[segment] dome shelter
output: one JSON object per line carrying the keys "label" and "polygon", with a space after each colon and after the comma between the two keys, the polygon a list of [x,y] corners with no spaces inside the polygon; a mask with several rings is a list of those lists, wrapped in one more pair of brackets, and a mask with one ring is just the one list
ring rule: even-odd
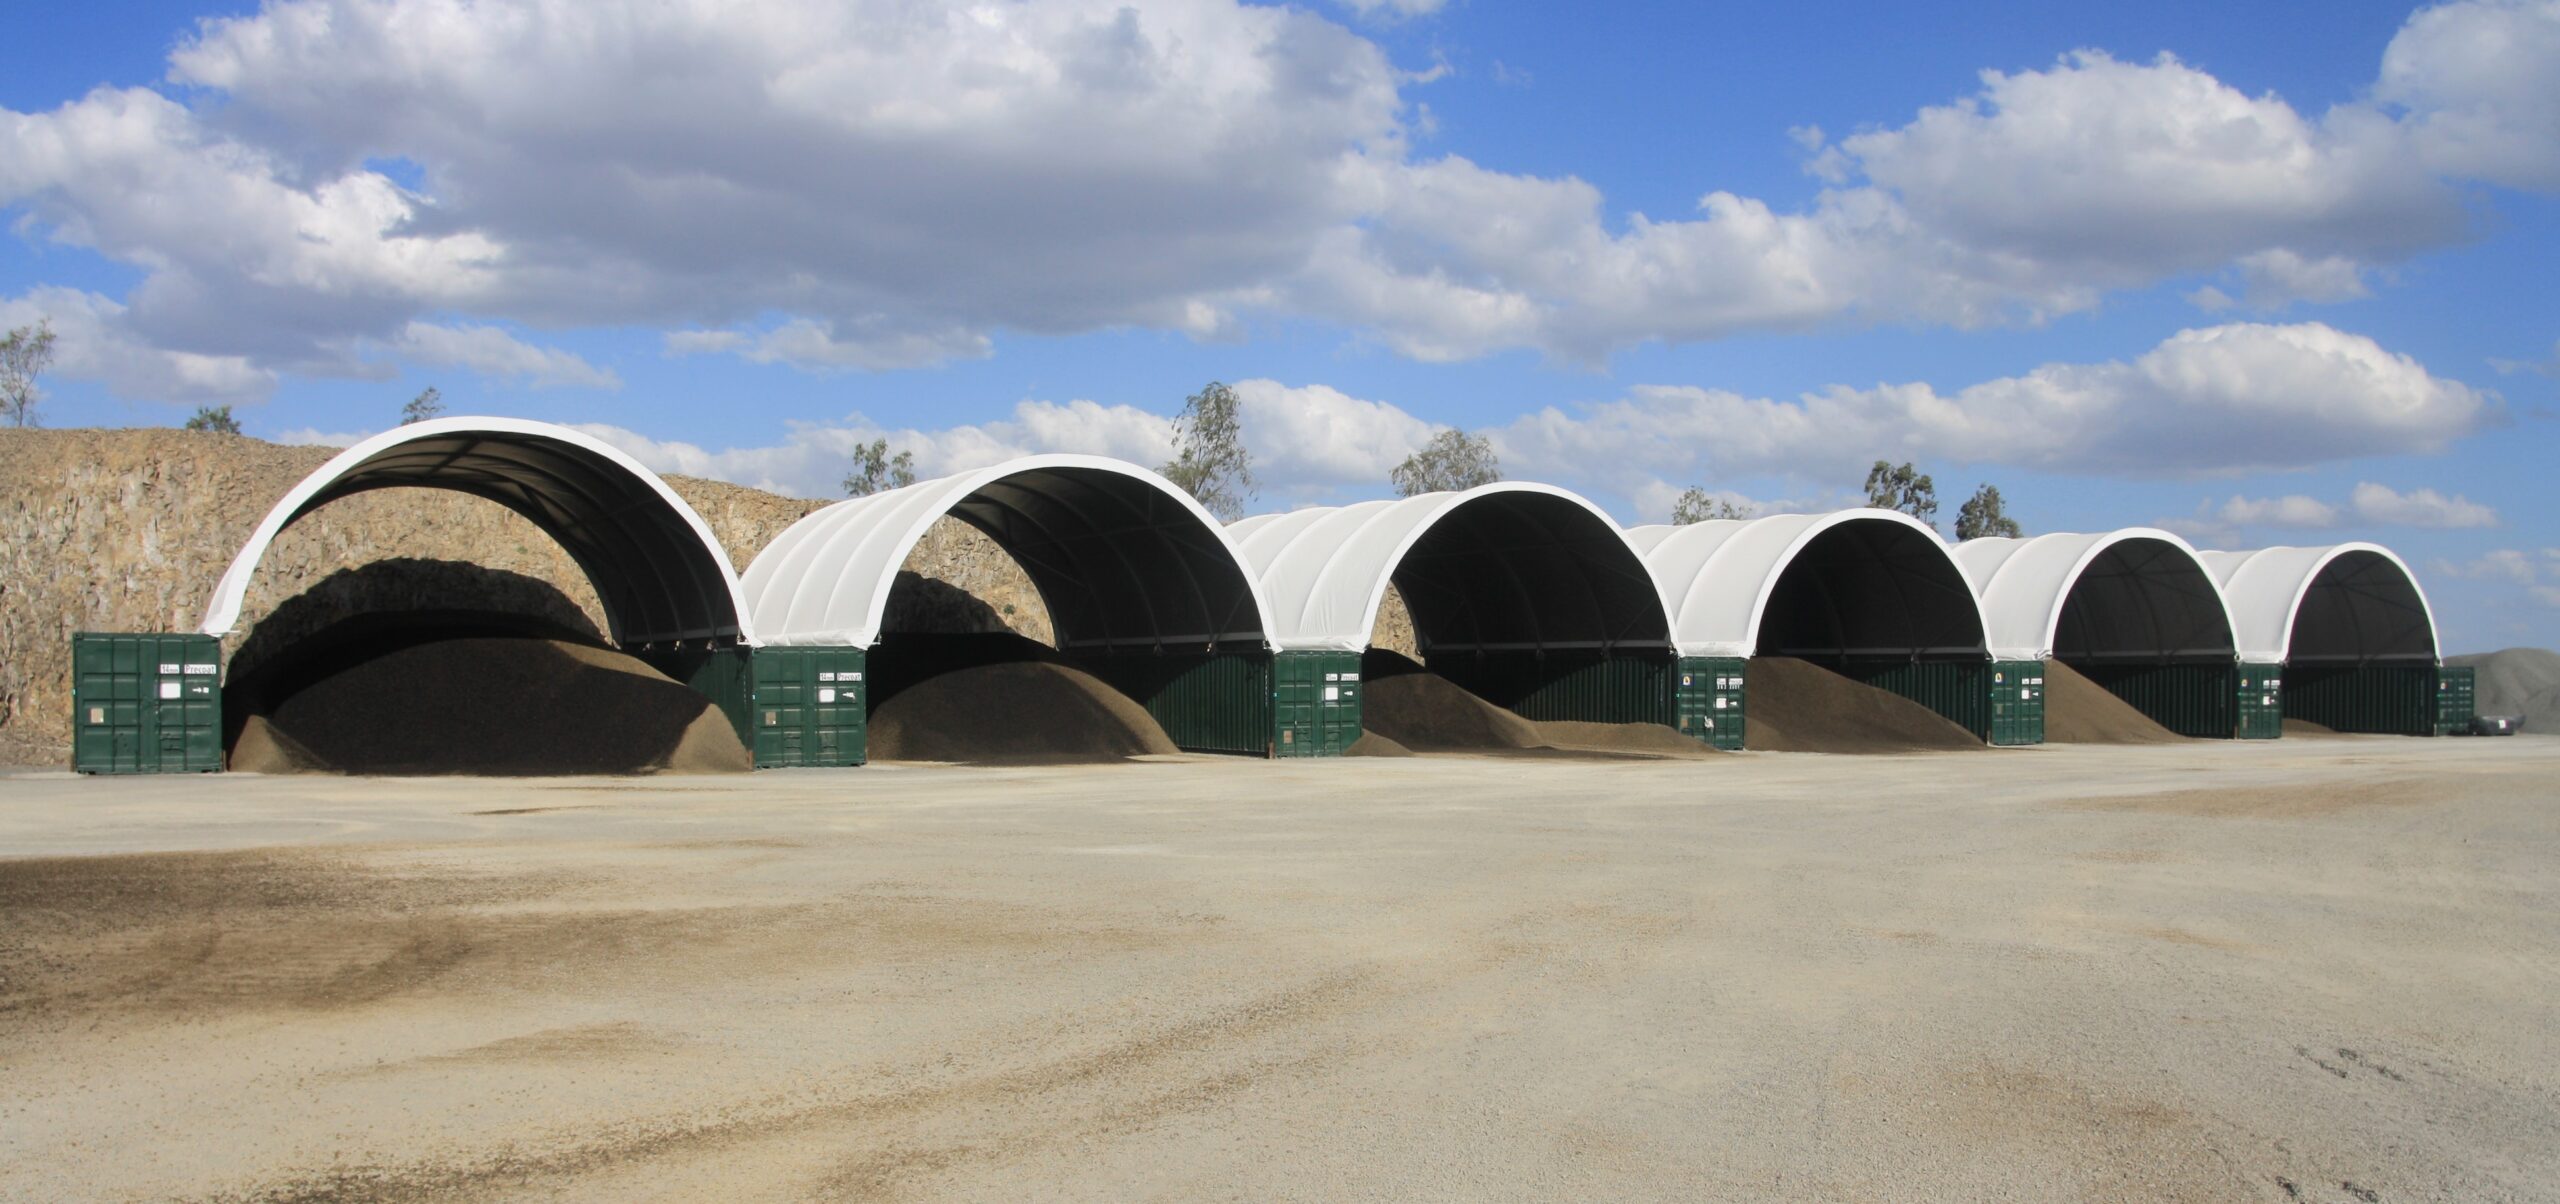
{"label": "dome shelter", "polygon": [[1342,708],[1318,720],[1324,753],[1358,734],[1357,685],[1363,674],[1402,668],[1392,654],[1370,653],[1371,637],[1390,584],[1410,610],[1422,668],[1524,718],[1624,723],[1669,723],[1670,624],[1639,557],[1613,519],[1576,493],[1535,483],[1499,482],[1472,489],[1250,517],[1231,525],[1230,532],[1274,607],[1274,643],[1283,664],[1305,666],[1320,704],[1330,700]]}
{"label": "dome shelter", "polygon": [[2132,528],[2106,533],[1975,539],[1956,544],[1952,553],[1981,599],[1995,659],[2006,661],[2059,661],[2094,681],[2170,731],[2193,737],[2230,737],[2241,731],[2236,643],[2232,619],[2218,587],[2186,540],[2154,528]]}
{"label": "dome shelter", "polygon": [[[1906,514],[1878,508],[1802,514],[1634,528],[1628,537],[1643,553],[1672,619],[1680,656],[1701,662],[1690,673],[1735,684],[1721,701],[1728,713],[1747,701],[1738,696],[1743,658],[1772,655],[1802,659],[1911,699],[1984,739],[1994,739],[1992,670],[1981,608],[1962,573],[1933,529]],[[1717,728],[1720,743],[1740,739],[1729,722]]]}
{"label": "dome shelter", "polygon": [[2440,647],[2430,605],[2406,563],[2388,549],[2371,543],[2354,542],[2322,547],[2278,547],[2242,552],[2206,551],[2199,557],[2229,600],[2243,664],[2276,667],[2268,693],[2279,699],[2285,719],[2310,721],[2339,731],[2424,735],[2433,733]]}
{"label": "dome shelter", "polygon": [[1028,457],[836,503],[803,517],[776,537],[749,567],[743,585],[761,640],[757,676],[787,677],[806,656],[830,656],[832,667],[804,674],[812,705],[839,709],[838,728],[858,721],[907,685],[937,674],[1042,652],[1023,641],[937,641],[885,629],[900,569],[930,528],[947,514],[984,533],[1022,565],[1050,613],[1059,661],[1103,680],[1145,706],[1181,748],[1265,756],[1273,746],[1267,607],[1222,527],[1187,494],[1149,469],[1104,457],[1058,454]]}
{"label": "dome shelter", "polygon": [[699,515],[652,472],[612,446],[570,428],[540,422],[494,417],[450,417],[407,424],[353,444],[296,484],[264,516],[216,584],[199,629],[214,637],[234,634],[260,564],[284,528],[334,501],[383,488],[427,488],[460,492],[497,503],[530,521],[559,544],[590,580],[604,612],[606,642],[711,698],[744,737],[746,647],[754,642],[741,586],[726,554]]}

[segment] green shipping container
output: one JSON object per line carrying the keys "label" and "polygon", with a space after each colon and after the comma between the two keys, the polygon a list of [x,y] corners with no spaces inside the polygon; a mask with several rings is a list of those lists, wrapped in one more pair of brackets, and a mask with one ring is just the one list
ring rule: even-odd
{"label": "green shipping container", "polygon": [[[1842,663],[1830,663],[1825,666],[1868,685],[1879,687],[1920,704],[1987,742],[1991,738],[1989,661],[1865,661],[1853,659]],[[2040,713],[2037,723],[2040,738],[2042,723]]]}
{"label": "green shipping container", "polygon": [[74,768],[81,773],[112,774],[217,772],[222,768],[222,747],[220,647],[216,638],[206,635],[81,633],[73,635]]}
{"label": "green shipping container", "polygon": [[1361,734],[1361,655],[1354,652],[1279,652],[1272,657],[1269,755],[1281,757],[1341,756]]}
{"label": "green shipping container", "polygon": [[2317,722],[2338,732],[2431,736],[2435,730],[2437,669],[2434,665],[2292,666],[2287,667],[2281,699],[2284,718]]}
{"label": "green shipping container", "polygon": [[740,644],[717,648],[643,649],[633,654],[676,681],[705,696],[727,718],[743,746],[753,751],[755,740],[753,650]]}
{"label": "green shipping container", "polygon": [[1616,723],[1656,723],[1674,727],[1673,659],[1667,650],[1643,652],[1606,652],[1596,649],[1467,649],[1432,653],[1425,658],[1428,669],[1492,703],[1532,720]]}
{"label": "green shipping container", "polygon": [[2434,735],[2469,734],[2471,722],[2476,715],[2476,670],[2472,667],[2445,666],[2437,669],[2437,686]]}
{"label": "green shipping container", "polygon": [[[1070,652],[1064,659],[1124,692],[1144,706],[1178,748],[1191,752],[1271,756],[1276,745],[1272,654],[1259,648],[1240,651],[1162,651]],[[1351,656],[1355,680],[1357,656]]]}
{"label": "green shipping container", "polygon": [[2285,684],[2281,665],[2261,663],[2243,663],[2238,666],[2236,699],[2237,713],[2234,735],[2241,739],[2276,739],[2282,735]]}
{"label": "green shipping container", "polygon": [[757,768],[858,766],[867,760],[867,692],[864,649],[848,647],[791,647],[759,647],[752,652],[753,759]]}
{"label": "green shipping container", "polygon": [[1742,749],[1746,732],[1745,690],[1746,660],[1736,657],[1680,657],[1671,683],[1673,726],[1683,733],[1722,750]]}
{"label": "green shipping container", "polygon": [[2045,722],[2045,697],[2044,662],[2037,660],[2022,661],[1997,661],[1990,664],[1989,743],[1996,746],[2021,746],[2041,744],[2044,740]]}
{"label": "green shipping container", "polygon": [[2196,738],[2231,738],[2238,733],[2240,689],[2236,662],[2213,663],[2145,663],[2123,664],[2082,663],[2073,667],[2129,705],[2176,734]]}

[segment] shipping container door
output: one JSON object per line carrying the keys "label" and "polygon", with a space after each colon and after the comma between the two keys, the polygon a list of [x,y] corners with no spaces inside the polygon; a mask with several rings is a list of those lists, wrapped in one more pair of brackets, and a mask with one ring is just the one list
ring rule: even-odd
{"label": "shipping container door", "polygon": [[2238,713],[2235,735],[2241,739],[2276,739],[2282,735],[2283,703],[2282,668],[2276,664],[2241,664],[2237,676],[2238,687],[2236,701]]}
{"label": "shipping container door", "polygon": [[2040,744],[2044,741],[2045,709],[2043,661],[2004,661],[1994,663],[1990,670],[1990,743],[1999,746],[2022,746]]}

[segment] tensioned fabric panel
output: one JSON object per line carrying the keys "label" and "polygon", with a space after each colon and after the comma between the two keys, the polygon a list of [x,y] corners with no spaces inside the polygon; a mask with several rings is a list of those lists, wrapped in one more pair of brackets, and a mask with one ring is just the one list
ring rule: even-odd
{"label": "tensioned fabric panel", "polygon": [[1534,483],[1502,482],[1462,491],[1250,517],[1228,528],[1274,606],[1278,648],[1359,652],[1367,647],[1388,584],[1404,594],[1425,652],[1476,649],[1668,649],[1670,625],[1642,561],[1613,519],[1570,491]]}
{"label": "tensioned fabric panel", "polygon": [[562,545],[594,584],[615,642],[628,646],[681,641],[753,639],[740,583],[726,555],[697,513],[650,471],[618,450],[574,429],[516,419],[455,417],[410,424],[357,443],[305,478],[273,507],[218,582],[202,627],[208,634],[227,634],[234,628],[259,561],[284,527],[331,501],[378,489],[404,487],[447,489],[491,500],[529,519]]}
{"label": "tensioned fabric panel", "polygon": [[1019,562],[1039,590],[1062,648],[1213,647],[1229,643],[1261,648],[1266,643],[1268,606],[1224,531],[1187,493],[1143,467],[1102,457],[1047,454],[832,504],[802,518],[777,537],[748,568],[744,586],[761,638],[770,645],[876,645],[897,573],[930,526],[946,514],[985,532]]}
{"label": "tensioned fabric panel", "polygon": [[1642,550],[1672,618],[1681,654],[1699,656],[1803,655],[1808,656],[1987,656],[1982,608],[1963,572],[1931,528],[1900,512],[1864,508],[1818,515],[1785,515],[1633,529],[1628,538]]}
{"label": "tensioned fabric panel", "polygon": [[2434,664],[2440,651],[2431,608],[2413,573],[2396,554],[2379,545],[2357,542],[2321,547],[2278,547],[2242,552],[2206,551],[2198,556],[2223,591],[2232,611],[2244,662],[2321,664]]}
{"label": "tensioned fabric panel", "polygon": [[2236,649],[2228,607],[2191,546],[2172,533],[2151,528],[2132,528],[2106,533],[2053,534],[2022,539],[1984,538],[1956,543],[1951,552],[1980,597],[1994,657],[2008,661],[2057,657],[2075,663],[2119,661],[2148,663],[2232,659]]}

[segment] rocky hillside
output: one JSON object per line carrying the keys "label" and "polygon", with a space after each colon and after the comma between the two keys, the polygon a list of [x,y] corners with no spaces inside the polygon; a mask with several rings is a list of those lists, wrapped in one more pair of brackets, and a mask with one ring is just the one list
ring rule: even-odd
{"label": "rocky hillside", "polygon": [[[142,428],[137,430],[0,430],[0,763],[61,763],[69,757],[69,639],[75,631],[187,631],[198,627],[213,584],[268,509],[292,486],[336,453],[331,448],[280,446],[242,437]],[[518,609],[537,598],[554,619],[605,626],[594,592],[567,555],[532,523],[493,503],[447,491],[396,488],[333,502],[285,529],[265,558],[226,657],[281,605],[313,592],[294,613],[335,617],[368,611],[427,608]],[[1047,615],[1026,575],[1001,549],[971,528],[946,520],[920,546],[905,568],[954,588],[923,591],[897,615],[898,625],[941,630],[997,622],[1049,643]],[[670,476],[667,483],[699,512],[741,568],[789,523],[822,504],[706,480]],[[396,572],[344,572],[393,558],[419,562]]]}

